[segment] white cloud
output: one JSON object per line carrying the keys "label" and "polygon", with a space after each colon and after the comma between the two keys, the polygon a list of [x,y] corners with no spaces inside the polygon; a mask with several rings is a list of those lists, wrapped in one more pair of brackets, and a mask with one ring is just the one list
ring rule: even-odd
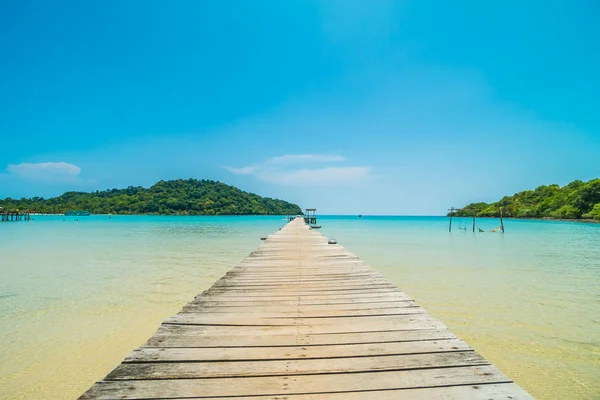
{"label": "white cloud", "polygon": [[63,162],[45,162],[43,163],[32,163],[10,164],[7,166],[6,171],[21,178],[30,179],[52,181],[62,181],[73,180],[77,178],[81,171],[80,167],[76,165]]}
{"label": "white cloud", "polygon": [[276,168],[281,168],[285,166],[312,163],[327,163],[344,161],[345,157],[338,155],[312,154],[287,154],[282,156],[273,157],[261,163],[239,168],[229,166],[225,167],[229,172],[240,175],[253,175],[266,170]]}
{"label": "white cloud", "polygon": [[289,154],[271,158],[263,162],[239,168],[231,167],[225,167],[229,172],[240,175],[252,175],[262,181],[284,185],[296,186],[313,185],[338,185],[351,184],[368,178],[373,168],[366,166],[326,166],[318,168],[307,168],[307,164],[327,164],[345,161],[345,157],[338,155],[308,154]]}
{"label": "white cloud", "polygon": [[232,167],[225,167],[228,171],[234,174],[243,175],[250,175],[254,174],[257,170],[259,168],[251,166],[247,166],[245,167],[238,168]]}
{"label": "white cloud", "polygon": [[310,154],[301,154],[291,155],[287,155],[281,156],[271,158],[267,163],[270,164],[292,164],[310,162],[336,162],[343,161],[346,159],[339,155],[332,155]]}
{"label": "white cloud", "polygon": [[312,169],[303,169],[292,171],[274,172],[270,171],[266,171],[258,175],[258,178],[265,181],[278,184],[294,186],[331,185],[341,185],[355,183],[363,180],[369,177],[372,170],[372,167],[347,166],[349,167],[331,167]]}

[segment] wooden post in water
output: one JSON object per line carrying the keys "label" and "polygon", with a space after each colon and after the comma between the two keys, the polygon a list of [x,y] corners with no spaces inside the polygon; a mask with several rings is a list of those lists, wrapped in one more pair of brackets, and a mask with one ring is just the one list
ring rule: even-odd
{"label": "wooden post in water", "polygon": [[450,217],[449,222],[449,232],[451,232],[452,228],[452,219],[455,208],[453,206],[448,210],[450,211],[449,216]]}
{"label": "wooden post in water", "polygon": [[503,216],[502,207],[500,207],[500,225],[502,233],[506,232],[505,231],[503,223]]}
{"label": "wooden post in water", "polygon": [[476,214],[474,214],[473,217],[473,222],[472,229],[473,233],[475,232],[476,222]]}

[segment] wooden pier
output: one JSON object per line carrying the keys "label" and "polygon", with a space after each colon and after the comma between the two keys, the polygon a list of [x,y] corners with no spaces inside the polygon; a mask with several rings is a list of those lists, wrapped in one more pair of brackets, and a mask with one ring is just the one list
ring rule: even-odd
{"label": "wooden pier", "polygon": [[29,211],[9,210],[4,210],[0,208],[0,222],[28,221],[31,220],[31,215]]}
{"label": "wooden pier", "polygon": [[328,243],[328,239],[306,225],[300,216],[266,239],[259,248],[206,291],[185,306],[180,313],[165,320],[158,331],[141,347],[135,350],[103,380],[93,385],[80,399],[139,399],[304,400],[481,399],[532,399],[529,395],[435,319],[399,289],[342,246]]}

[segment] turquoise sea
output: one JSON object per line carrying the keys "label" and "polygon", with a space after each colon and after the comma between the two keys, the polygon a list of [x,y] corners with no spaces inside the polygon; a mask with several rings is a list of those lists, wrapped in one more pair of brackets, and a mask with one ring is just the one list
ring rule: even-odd
{"label": "turquoise sea", "polygon": [[[29,222],[0,223],[0,397],[10,399],[73,399],[117,365],[127,353],[144,342],[156,330],[161,321],[214,282],[260,244],[260,237],[274,232],[286,223],[282,217],[204,217],[98,216],[84,217],[38,216]],[[538,399],[600,399],[600,224],[547,221],[505,220],[506,234],[488,232],[499,225],[497,220],[479,220],[476,224],[487,232],[471,233],[471,220],[454,220],[454,232],[448,233],[447,217],[391,217],[319,216],[322,234],[337,240],[390,279]]]}

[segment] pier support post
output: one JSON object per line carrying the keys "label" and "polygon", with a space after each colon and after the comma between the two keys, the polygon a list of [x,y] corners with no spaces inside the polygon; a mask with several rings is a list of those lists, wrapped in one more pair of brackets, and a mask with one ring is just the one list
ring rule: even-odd
{"label": "pier support post", "polygon": [[452,228],[452,220],[455,209],[456,208],[452,207],[449,210],[449,232],[451,232]]}

